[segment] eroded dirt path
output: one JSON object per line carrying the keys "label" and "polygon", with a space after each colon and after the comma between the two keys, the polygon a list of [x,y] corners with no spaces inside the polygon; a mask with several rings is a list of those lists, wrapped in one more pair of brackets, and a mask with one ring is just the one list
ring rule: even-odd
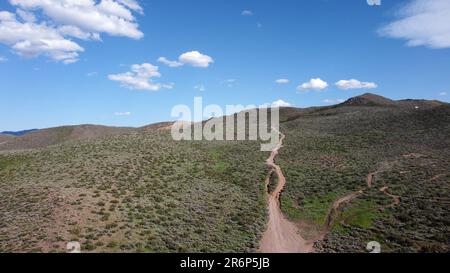
{"label": "eroded dirt path", "polygon": [[367,177],[367,187],[370,188],[372,187],[372,183],[376,174],[379,172],[377,171],[378,172],[373,172],[368,174]]}
{"label": "eroded dirt path", "polygon": [[[378,170],[367,175],[366,181],[367,185],[361,189],[347,194],[334,201],[327,215],[326,222],[319,233],[311,239],[306,240],[300,235],[298,226],[294,223],[288,220],[283,214],[280,207],[280,195],[286,184],[286,179],[280,167],[275,163],[275,159],[283,145],[283,140],[286,138],[284,134],[278,132],[281,137],[279,142],[266,161],[266,163],[271,169],[266,180],[266,186],[268,186],[271,175],[274,171],[278,178],[278,183],[276,188],[268,196],[268,203],[269,217],[268,226],[261,239],[259,252],[268,253],[303,253],[314,252],[314,243],[318,241],[324,240],[327,235],[331,232],[334,222],[338,217],[341,212],[343,206],[351,202],[356,198],[364,194],[366,190],[372,188],[373,184],[376,179],[376,175],[382,171]],[[392,199],[394,203],[382,208],[389,208],[398,205],[401,201],[401,197],[392,194],[387,191],[389,187],[385,186],[380,189],[381,192]]]}
{"label": "eroded dirt path", "polygon": [[393,203],[383,208],[390,208],[400,204],[401,198],[400,196],[394,195],[389,193],[388,190],[389,187],[387,186],[380,188],[380,191],[386,195],[387,196],[393,199]]}
{"label": "eroded dirt path", "polygon": [[[298,231],[298,227],[292,222],[287,219],[283,214],[280,207],[280,195],[286,184],[286,180],[280,167],[275,164],[274,160],[282,147],[285,134],[279,133],[281,137],[279,143],[272,152],[266,162],[266,163],[276,174],[278,178],[278,186],[268,195],[269,213],[269,219],[267,229],[264,233],[260,243],[260,247],[259,251],[265,253],[305,253],[313,251],[313,242],[309,242],[301,237]],[[265,183],[268,184],[268,179]]]}
{"label": "eroded dirt path", "polygon": [[334,221],[338,215],[342,206],[343,205],[350,202],[354,199],[363,194],[365,189],[361,189],[361,190],[348,194],[338,199],[333,203],[331,208],[327,216],[325,225],[323,233],[319,239],[321,240],[331,231]]}
{"label": "eroded dirt path", "polygon": [[[381,171],[379,170],[376,171],[368,174],[366,180],[367,186],[357,191],[348,194],[338,199],[333,203],[331,208],[327,216],[325,225],[323,228],[322,232],[317,240],[323,240],[326,236],[331,230],[334,222],[338,216],[340,212],[343,205],[350,202],[361,195],[363,195],[366,190],[371,189],[376,178],[375,176]],[[401,201],[401,197],[396,195],[391,194],[387,191],[389,187],[385,186],[379,190],[388,197],[393,199],[393,203],[382,208],[382,209],[389,208],[399,205]]]}

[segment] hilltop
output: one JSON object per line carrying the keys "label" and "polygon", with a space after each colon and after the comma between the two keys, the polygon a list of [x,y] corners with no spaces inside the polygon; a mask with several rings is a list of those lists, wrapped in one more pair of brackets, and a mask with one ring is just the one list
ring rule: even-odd
{"label": "hilltop", "polygon": [[349,99],[341,104],[341,105],[348,106],[393,106],[398,105],[394,100],[388,99],[384,97],[370,93],[365,93],[365,94],[355,97]]}

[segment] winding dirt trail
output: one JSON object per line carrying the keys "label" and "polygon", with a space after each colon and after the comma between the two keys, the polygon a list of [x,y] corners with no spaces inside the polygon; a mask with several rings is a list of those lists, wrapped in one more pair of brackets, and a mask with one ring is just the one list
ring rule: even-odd
{"label": "winding dirt trail", "polygon": [[387,186],[383,187],[379,190],[382,192],[387,196],[392,198],[393,199],[393,203],[384,207],[385,208],[390,208],[395,206],[399,204],[400,204],[401,198],[400,196],[395,195],[391,194],[387,191],[389,187]]}
{"label": "winding dirt trail", "polygon": [[[278,131],[281,137],[279,142],[265,162],[271,169],[265,182],[268,189],[271,174],[275,172],[278,178],[278,185],[268,196],[268,201],[269,219],[267,229],[263,234],[260,244],[259,252],[266,253],[305,253],[314,252],[314,243],[318,241],[324,240],[327,235],[331,232],[333,224],[341,212],[342,206],[353,201],[356,198],[364,194],[366,190],[372,188],[375,177],[380,171],[379,170],[368,174],[366,180],[367,186],[357,191],[349,193],[334,201],[327,215],[325,224],[320,232],[313,238],[309,240],[305,240],[299,233],[299,229],[297,225],[286,218],[283,214],[280,207],[280,195],[286,184],[286,179],[280,167],[275,162],[275,158],[283,146],[283,142],[285,135]],[[385,207],[386,208],[398,205],[401,201],[401,197],[389,193],[387,185],[379,190],[387,196],[393,199],[393,203]]]}
{"label": "winding dirt trail", "polygon": [[[273,171],[275,172],[278,178],[278,185],[268,197],[268,203],[269,217],[268,226],[261,239],[259,252],[266,253],[305,253],[313,251],[313,242],[307,241],[301,237],[298,231],[298,227],[292,222],[287,219],[283,214],[280,207],[280,195],[284,188],[286,183],[285,177],[280,167],[275,164],[274,160],[283,146],[284,134],[278,132],[281,136],[279,143],[271,153],[265,164],[272,169],[269,174]],[[269,178],[266,181],[266,185],[268,184]]]}
{"label": "winding dirt trail", "polygon": [[352,200],[356,198],[364,193],[364,189],[361,189],[361,190],[348,194],[338,199],[333,203],[331,208],[327,216],[325,225],[324,230],[319,239],[319,240],[323,240],[326,235],[331,231],[334,221],[340,212],[341,206],[352,201]]}
{"label": "winding dirt trail", "polygon": [[[330,231],[331,231],[333,224],[339,213],[342,205],[349,203],[354,199],[363,194],[368,189],[372,188],[375,177],[380,171],[374,171],[376,172],[369,173],[366,180],[367,184],[367,187],[355,192],[350,193],[338,199],[333,203],[331,208],[328,214],[326,219],[326,223],[321,234],[317,240],[323,240]],[[380,192],[393,199],[393,203],[389,205],[382,207],[382,209],[390,208],[400,204],[401,200],[401,197],[396,195],[391,194],[387,191],[389,187],[385,186],[380,189]]]}

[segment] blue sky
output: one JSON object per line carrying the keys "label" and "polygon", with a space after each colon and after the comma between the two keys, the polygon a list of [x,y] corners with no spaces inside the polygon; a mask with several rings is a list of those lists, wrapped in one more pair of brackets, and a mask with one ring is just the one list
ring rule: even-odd
{"label": "blue sky", "polygon": [[[105,15],[108,24],[91,23],[71,11],[71,17],[61,15],[64,10],[54,10],[46,2],[71,2],[68,0],[13,0],[0,2],[0,50],[0,131],[50,127],[71,124],[97,124],[123,126],[138,126],[173,119],[170,115],[172,107],[178,104],[192,105],[194,96],[202,96],[205,104],[264,104],[280,100],[298,107],[331,104],[368,91],[395,99],[410,98],[436,99],[448,102],[450,93],[450,31],[450,6],[447,0],[436,0],[437,5],[423,6],[423,0],[382,1],[380,6],[369,6],[365,0],[304,0],[277,1],[261,0],[220,1],[216,0],[170,0],[158,1],[108,0],[109,7],[116,8],[117,14],[113,19],[111,9],[98,9],[99,1],[85,0],[85,9]],[[157,60],[164,56],[179,67],[170,67]],[[54,39],[43,48],[37,41]],[[139,65],[141,74],[134,73],[131,65]],[[72,30],[76,27],[81,34],[68,33],[67,26]],[[33,29],[26,34],[20,31],[26,27]],[[276,83],[281,79],[288,79],[288,83]]]}

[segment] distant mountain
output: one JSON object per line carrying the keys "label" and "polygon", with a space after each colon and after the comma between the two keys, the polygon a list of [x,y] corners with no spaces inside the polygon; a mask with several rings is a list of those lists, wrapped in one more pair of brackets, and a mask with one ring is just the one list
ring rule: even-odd
{"label": "distant mountain", "polygon": [[143,134],[169,128],[174,122],[162,122],[137,128],[129,127],[113,127],[97,125],[86,125],[65,126],[35,130],[29,130],[28,133],[18,134],[18,132],[0,134],[0,143],[2,143],[0,150],[19,150],[40,148],[63,143],[84,140],[88,140],[111,136],[135,134]]}
{"label": "distant mountain", "polygon": [[[63,143],[74,141],[94,139],[109,136],[133,134],[144,134],[162,130],[169,129],[173,122],[161,122],[137,128],[129,127],[112,127],[96,125],[87,125],[65,126],[36,130],[37,129],[14,132],[1,132],[0,136],[14,136],[16,137],[0,138],[0,150],[18,150],[40,148]],[[359,107],[396,108],[408,110],[431,109],[438,107],[449,107],[449,104],[438,101],[420,100],[411,100],[413,99],[395,101],[375,94],[368,93],[351,98],[340,104],[329,106],[320,107],[300,108],[286,107],[280,108],[280,118],[282,123],[298,119],[298,118],[319,113],[332,114],[327,111],[333,109],[340,111],[344,111],[349,107]]]}
{"label": "distant mountain", "polygon": [[72,141],[93,139],[105,136],[109,136],[132,133],[137,130],[135,128],[117,127],[111,127],[95,125],[77,125],[75,126],[65,126],[36,130],[35,130],[23,135],[19,135],[0,146],[0,150],[18,150],[40,148]]}
{"label": "distant mountain", "polygon": [[37,129],[28,129],[30,130],[14,131],[6,131],[0,132],[0,135],[7,135],[18,136],[22,136],[28,133],[39,130]]}

